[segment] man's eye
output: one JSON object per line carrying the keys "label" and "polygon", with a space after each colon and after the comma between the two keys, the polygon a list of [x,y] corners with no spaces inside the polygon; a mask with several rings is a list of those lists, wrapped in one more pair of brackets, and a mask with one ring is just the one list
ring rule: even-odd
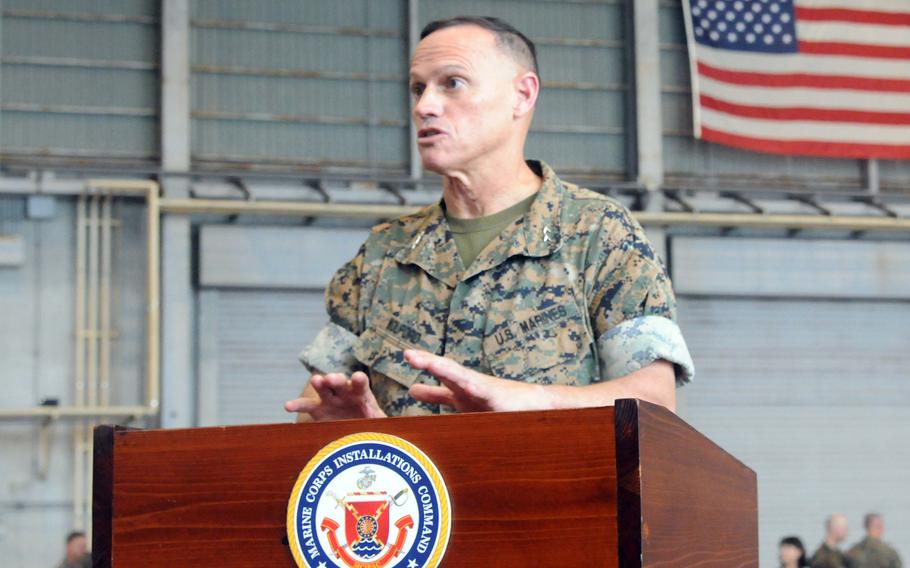
{"label": "man's eye", "polygon": [[457,77],[449,77],[445,82],[446,88],[451,89],[456,89],[464,86],[466,82],[462,79]]}
{"label": "man's eye", "polygon": [[422,85],[412,85],[410,91],[411,89],[411,94],[416,97],[417,97],[421,96],[424,90],[424,86]]}

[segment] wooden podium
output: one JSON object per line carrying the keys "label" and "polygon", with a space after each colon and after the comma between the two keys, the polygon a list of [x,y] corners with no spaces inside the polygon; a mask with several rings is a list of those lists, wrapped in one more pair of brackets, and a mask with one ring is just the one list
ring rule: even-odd
{"label": "wooden podium", "polygon": [[451,536],[441,566],[494,567],[758,567],[756,474],[666,409],[636,400],[621,400],[613,407],[561,411],[469,414],[390,419],[166,430],[134,430],[108,426],[97,427],[94,438],[93,566],[97,567],[295,566],[286,533],[287,505],[298,474],[316,452],[332,441],[361,431],[396,435],[418,446],[435,464],[447,484],[452,512]]}

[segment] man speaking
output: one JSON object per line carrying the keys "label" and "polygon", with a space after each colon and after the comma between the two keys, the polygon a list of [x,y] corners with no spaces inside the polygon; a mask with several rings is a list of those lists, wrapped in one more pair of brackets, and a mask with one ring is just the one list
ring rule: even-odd
{"label": "man speaking", "polygon": [[545,163],[524,160],[524,146],[541,86],[534,44],[519,31],[496,18],[462,17],[427,24],[410,65],[410,86],[420,154],[424,167],[443,176],[443,200],[416,213],[375,227],[357,255],[336,273],[327,289],[329,323],[300,355],[312,375],[302,397],[286,402],[285,409],[306,421],[492,410],[496,411],[567,408],[611,405],[618,398],[639,398],[675,409],[675,388],[693,378],[693,364],[675,319],[675,300],[667,274],[639,226],[624,207],[609,198],[561,181]]}

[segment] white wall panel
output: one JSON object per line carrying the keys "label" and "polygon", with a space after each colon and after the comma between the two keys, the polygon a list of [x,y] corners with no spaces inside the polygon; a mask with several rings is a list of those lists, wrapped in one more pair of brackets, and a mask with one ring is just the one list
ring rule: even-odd
{"label": "white wall panel", "polygon": [[200,425],[218,425],[287,422],[294,419],[281,408],[285,400],[298,396],[309,374],[296,357],[299,352],[327,322],[322,291],[305,292],[264,290],[205,290],[199,307],[201,320],[200,365]]}
{"label": "white wall panel", "polygon": [[325,229],[277,226],[260,226],[208,225],[200,228],[200,284],[204,286],[217,286],[251,288],[296,289],[322,289],[341,265],[355,256],[360,245],[370,233],[366,230]]}
{"label": "white wall panel", "polygon": [[824,517],[836,511],[848,515],[851,525],[850,544],[860,539],[862,514],[874,510],[884,514],[888,530],[885,539],[897,545],[905,560],[910,554],[910,494],[905,487],[910,475],[910,350],[910,302],[822,301],[738,298],[714,299],[682,296],[679,303],[680,322],[697,367],[696,381],[685,388],[685,419],[754,469],[758,474],[761,566],[776,566],[776,542],[785,535],[799,535],[812,550],[821,542]]}
{"label": "white wall panel", "polygon": [[672,250],[675,290],[684,294],[825,297],[910,300],[910,246],[905,242],[863,242],[836,240],[719,238],[680,237],[673,239]]}

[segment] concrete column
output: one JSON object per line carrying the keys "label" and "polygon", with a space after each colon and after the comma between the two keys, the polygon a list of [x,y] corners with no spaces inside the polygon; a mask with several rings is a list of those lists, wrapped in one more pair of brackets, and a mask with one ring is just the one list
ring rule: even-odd
{"label": "concrete column", "polygon": [[[190,217],[183,215],[168,215],[162,221],[162,378],[161,426],[166,427],[187,427],[195,425],[196,392],[193,359],[194,347],[194,299],[192,285],[192,247]],[[189,3],[184,0],[163,0],[162,9],[161,124],[162,184],[167,197],[186,197],[189,193],[189,179],[184,176],[168,176],[188,172],[190,168],[190,42]]]}
{"label": "concrete column", "polygon": [[660,188],[663,182],[661,95],[659,60],[659,0],[637,0],[627,5],[633,6],[633,29],[634,39],[636,132],[638,165],[637,170],[638,181],[650,191]]}

